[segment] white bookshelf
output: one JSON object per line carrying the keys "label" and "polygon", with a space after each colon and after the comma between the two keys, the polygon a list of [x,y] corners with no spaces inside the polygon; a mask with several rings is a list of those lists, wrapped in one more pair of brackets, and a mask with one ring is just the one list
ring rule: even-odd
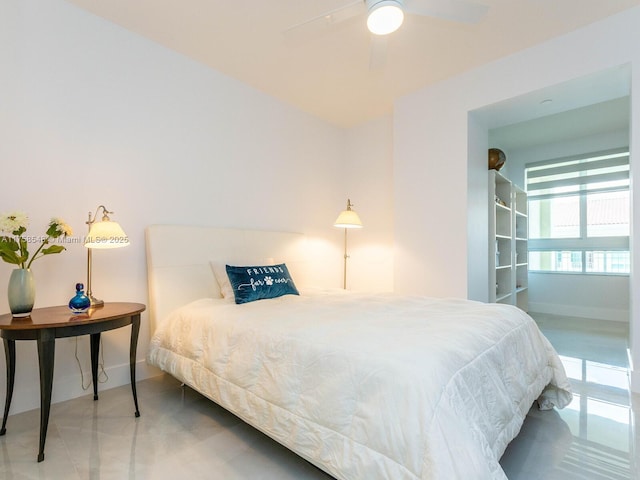
{"label": "white bookshelf", "polygon": [[526,311],[528,307],[528,220],[526,192],[515,185],[496,170],[489,170],[489,301],[515,305]]}

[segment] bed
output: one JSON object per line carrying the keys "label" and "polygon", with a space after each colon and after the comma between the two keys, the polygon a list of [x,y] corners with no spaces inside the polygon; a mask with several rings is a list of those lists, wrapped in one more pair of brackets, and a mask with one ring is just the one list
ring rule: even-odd
{"label": "bed", "polygon": [[[527,413],[535,401],[542,409],[562,408],[571,401],[570,387],[557,354],[529,316],[512,306],[451,299],[360,293],[309,288],[307,241],[301,234],[184,226],[158,225],[147,227],[146,236],[152,338],[147,361],[185,383],[336,478],[341,479],[482,479],[507,479],[498,462],[509,442],[517,435]],[[243,258],[262,265],[285,263],[299,293],[240,304],[223,297],[212,264],[248,265]],[[189,238],[190,251],[174,249]]]}

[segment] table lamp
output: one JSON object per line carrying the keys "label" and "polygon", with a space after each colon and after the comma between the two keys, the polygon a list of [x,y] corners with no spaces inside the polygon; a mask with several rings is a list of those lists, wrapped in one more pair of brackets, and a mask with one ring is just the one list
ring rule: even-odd
{"label": "table lamp", "polygon": [[[91,302],[91,307],[99,307],[104,305],[104,301],[94,297],[92,291],[92,253],[93,249],[107,249],[124,247],[129,245],[129,239],[118,223],[110,220],[109,215],[115,213],[107,210],[103,205],[99,205],[93,215],[89,212],[87,224],[89,229],[84,245],[87,249],[88,253],[87,258],[87,289],[86,294],[89,298]],[[102,210],[102,219],[99,221],[95,221],[101,208]]]}

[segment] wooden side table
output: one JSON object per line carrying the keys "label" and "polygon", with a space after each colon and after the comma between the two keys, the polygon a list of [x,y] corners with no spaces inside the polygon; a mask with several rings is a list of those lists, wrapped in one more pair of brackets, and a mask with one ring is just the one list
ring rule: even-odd
{"label": "wooden side table", "polygon": [[11,314],[0,315],[0,335],[3,339],[7,367],[7,387],[4,414],[0,435],[4,435],[14,386],[16,357],[15,352],[15,340],[36,340],[39,360],[41,401],[40,436],[38,462],[44,461],[44,450],[50,410],[54,367],[55,339],[85,335],[90,335],[91,364],[94,396],[94,400],[98,399],[97,385],[99,348],[101,332],[115,329],[131,325],[130,360],[131,385],[135,407],[135,416],[140,417],[138,405],[135,378],[136,353],[141,313],[146,309],[145,305],[137,303],[105,303],[103,307],[92,308],[85,314],[73,315],[67,306],[59,306],[35,309],[28,318],[13,318]]}

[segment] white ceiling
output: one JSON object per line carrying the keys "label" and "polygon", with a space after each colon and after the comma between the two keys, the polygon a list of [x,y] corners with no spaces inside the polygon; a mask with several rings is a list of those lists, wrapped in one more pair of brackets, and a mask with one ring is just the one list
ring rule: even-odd
{"label": "white ceiling", "polygon": [[[284,35],[287,28],[353,2],[349,0],[67,0],[67,1],[213,68],[338,126],[350,127],[391,112],[394,100],[407,93],[562,34],[639,4],[640,0],[478,0],[489,7],[488,14],[477,24],[463,24],[437,18],[408,15],[401,29],[387,37],[386,60],[381,68],[370,69],[371,37],[366,28],[364,15],[356,16],[336,25],[316,23],[317,28],[306,35]],[[409,4],[420,0],[404,0]]]}
{"label": "white ceiling", "polygon": [[575,79],[482,108],[474,113],[488,126],[490,146],[507,150],[523,148],[581,138],[597,134],[628,130],[630,126],[630,111],[631,73],[629,65],[623,65]]}
{"label": "white ceiling", "polygon": [[627,96],[616,99],[585,106],[564,112],[520,122],[489,131],[489,143],[491,147],[499,148],[505,151],[531,147],[558,142],[570,139],[577,139],[604,133],[628,130],[630,122],[630,98]]}

